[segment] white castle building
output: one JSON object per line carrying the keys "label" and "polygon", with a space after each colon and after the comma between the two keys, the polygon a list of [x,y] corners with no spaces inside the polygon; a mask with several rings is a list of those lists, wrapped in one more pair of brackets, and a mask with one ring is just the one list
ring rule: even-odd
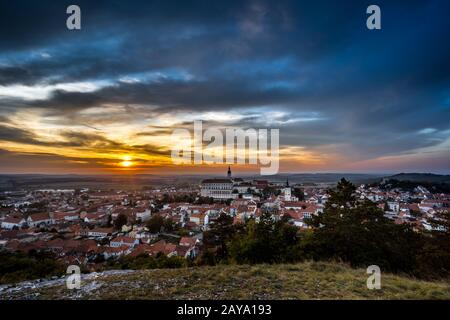
{"label": "white castle building", "polygon": [[201,197],[211,197],[215,199],[219,199],[223,200],[230,199],[234,199],[239,196],[238,192],[234,192],[234,187],[233,189],[235,183],[231,176],[231,167],[228,168],[227,178],[220,178],[206,179],[202,181],[201,186]]}

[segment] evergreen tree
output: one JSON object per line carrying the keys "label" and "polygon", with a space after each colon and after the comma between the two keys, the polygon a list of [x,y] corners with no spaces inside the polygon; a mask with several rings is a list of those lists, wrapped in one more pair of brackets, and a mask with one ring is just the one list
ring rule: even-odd
{"label": "evergreen tree", "polygon": [[128,221],[128,219],[126,215],[122,213],[120,213],[117,217],[114,223],[114,225],[117,230],[121,230],[122,228],[122,226],[126,225]]}
{"label": "evergreen tree", "polygon": [[213,222],[211,224],[210,230],[204,232],[204,236],[203,240],[204,246],[207,251],[212,251],[215,253],[215,257],[217,261],[224,260],[228,258],[228,243],[230,239],[234,236],[236,229],[233,223],[233,218],[225,213],[221,213],[217,219]]}
{"label": "evergreen tree", "polygon": [[438,278],[443,277],[450,278],[450,212],[446,211],[441,211],[436,214],[434,218],[430,220],[433,229],[424,240],[424,244],[418,255],[418,268],[417,275],[423,277],[432,279],[433,278]]}
{"label": "evergreen tree", "polygon": [[407,225],[397,225],[383,216],[383,211],[370,201],[357,201],[354,192],[356,188],[343,178],[335,190],[331,191],[329,200],[323,213],[313,217],[309,223],[314,229],[312,237],[305,249],[314,259],[334,259],[346,261],[355,266],[365,267],[374,264],[379,266],[385,270],[411,272],[415,265],[415,253],[419,245],[420,237]]}
{"label": "evergreen tree", "polygon": [[161,215],[157,214],[155,215],[154,215],[147,221],[146,226],[150,233],[156,233],[160,232],[165,223],[164,219]]}

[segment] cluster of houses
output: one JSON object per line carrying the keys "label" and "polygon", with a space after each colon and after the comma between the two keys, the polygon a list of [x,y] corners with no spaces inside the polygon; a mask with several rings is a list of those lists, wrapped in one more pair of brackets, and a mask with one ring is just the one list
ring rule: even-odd
{"label": "cluster of houses", "polygon": [[377,203],[380,209],[384,210],[386,217],[393,220],[397,224],[410,224],[418,231],[426,230],[430,231],[437,227],[431,224],[429,220],[436,219],[437,213],[444,212],[450,212],[450,195],[446,194],[432,193],[422,186],[417,186],[413,192],[404,191],[397,189],[387,191],[382,190],[378,187],[371,187],[364,185],[357,188],[357,192],[360,198],[369,200]]}
{"label": "cluster of houses", "polygon": [[[163,190],[145,190],[129,192],[118,191],[66,190],[40,190],[3,193],[0,203],[0,247],[5,250],[26,252],[47,250],[55,253],[58,258],[67,263],[78,263],[90,266],[97,266],[106,260],[128,255],[137,256],[142,254],[152,256],[163,255],[193,259],[201,253],[203,234],[220,214],[226,214],[232,217],[235,224],[242,223],[249,219],[254,219],[257,223],[264,212],[270,212],[275,220],[284,217],[301,231],[309,228],[307,220],[322,213],[329,198],[326,187],[302,187],[302,199],[294,195],[296,186],[290,186],[288,182],[272,183],[262,180],[245,181],[239,178],[232,178],[230,169],[226,179],[207,179],[202,182],[199,190],[192,188],[187,191],[173,187]],[[433,227],[427,221],[441,211],[450,209],[450,195],[433,194],[421,186],[413,192],[405,192],[398,190],[384,191],[379,188],[362,185],[356,189],[360,198],[375,202],[384,211],[386,216],[396,223],[409,223],[419,230],[429,230]],[[177,226],[172,230],[161,230],[155,233],[151,233],[147,223],[155,214]],[[174,201],[166,194],[179,195],[187,192],[193,193],[197,198],[210,197],[216,201],[191,203]],[[118,227],[115,223],[120,216],[125,217],[125,223]],[[268,187],[277,192],[267,195],[262,195]]]}

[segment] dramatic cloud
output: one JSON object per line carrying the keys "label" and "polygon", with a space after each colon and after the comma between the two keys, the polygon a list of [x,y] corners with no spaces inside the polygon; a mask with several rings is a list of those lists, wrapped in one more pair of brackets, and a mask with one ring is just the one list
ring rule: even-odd
{"label": "dramatic cloud", "polygon": [[55,157],[61,171],[76,170],[76,166],[94,169],[115,168],[120,160],[128,154],[142,170],[159,165],[163,168],[170,165],[170,136],[173,128],[189,128],[194,120],[204,120],[206,127],[279,128],[281,133],[281,169],[287,171],[388,171],[412,169],[442,172],[450,172],[450,61],[450,22],[447,13],[450,8],[448,1],[378,1],[382,11],[382,30],[370,31],[365,27],[367,3],[346,1],[106,1],[76,1],[82,11],[82,30],[70,31],[65,27],[66,8],[72,1],[19,1],[0,3],[0,146],[11,160],[14,155],[37,160],[32,170],[27,161],[10,162],[2,161],[0,171],[32,171]]}

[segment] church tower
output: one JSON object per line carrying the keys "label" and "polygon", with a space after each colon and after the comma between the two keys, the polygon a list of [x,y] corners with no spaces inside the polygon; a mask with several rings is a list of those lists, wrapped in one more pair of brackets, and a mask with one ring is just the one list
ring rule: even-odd
{"label": "church tower", "polygon": [[284,198],[285,201],[292,201],[291,187],[289,186],[289,182],[287,177],[286,184],[285,188],[283,188]]}
{"label": "church tower", "polygon": [[232,176],[231,171],[230,165],[228,169],[227,176],[229,178],[231,178],[231,174]]}

